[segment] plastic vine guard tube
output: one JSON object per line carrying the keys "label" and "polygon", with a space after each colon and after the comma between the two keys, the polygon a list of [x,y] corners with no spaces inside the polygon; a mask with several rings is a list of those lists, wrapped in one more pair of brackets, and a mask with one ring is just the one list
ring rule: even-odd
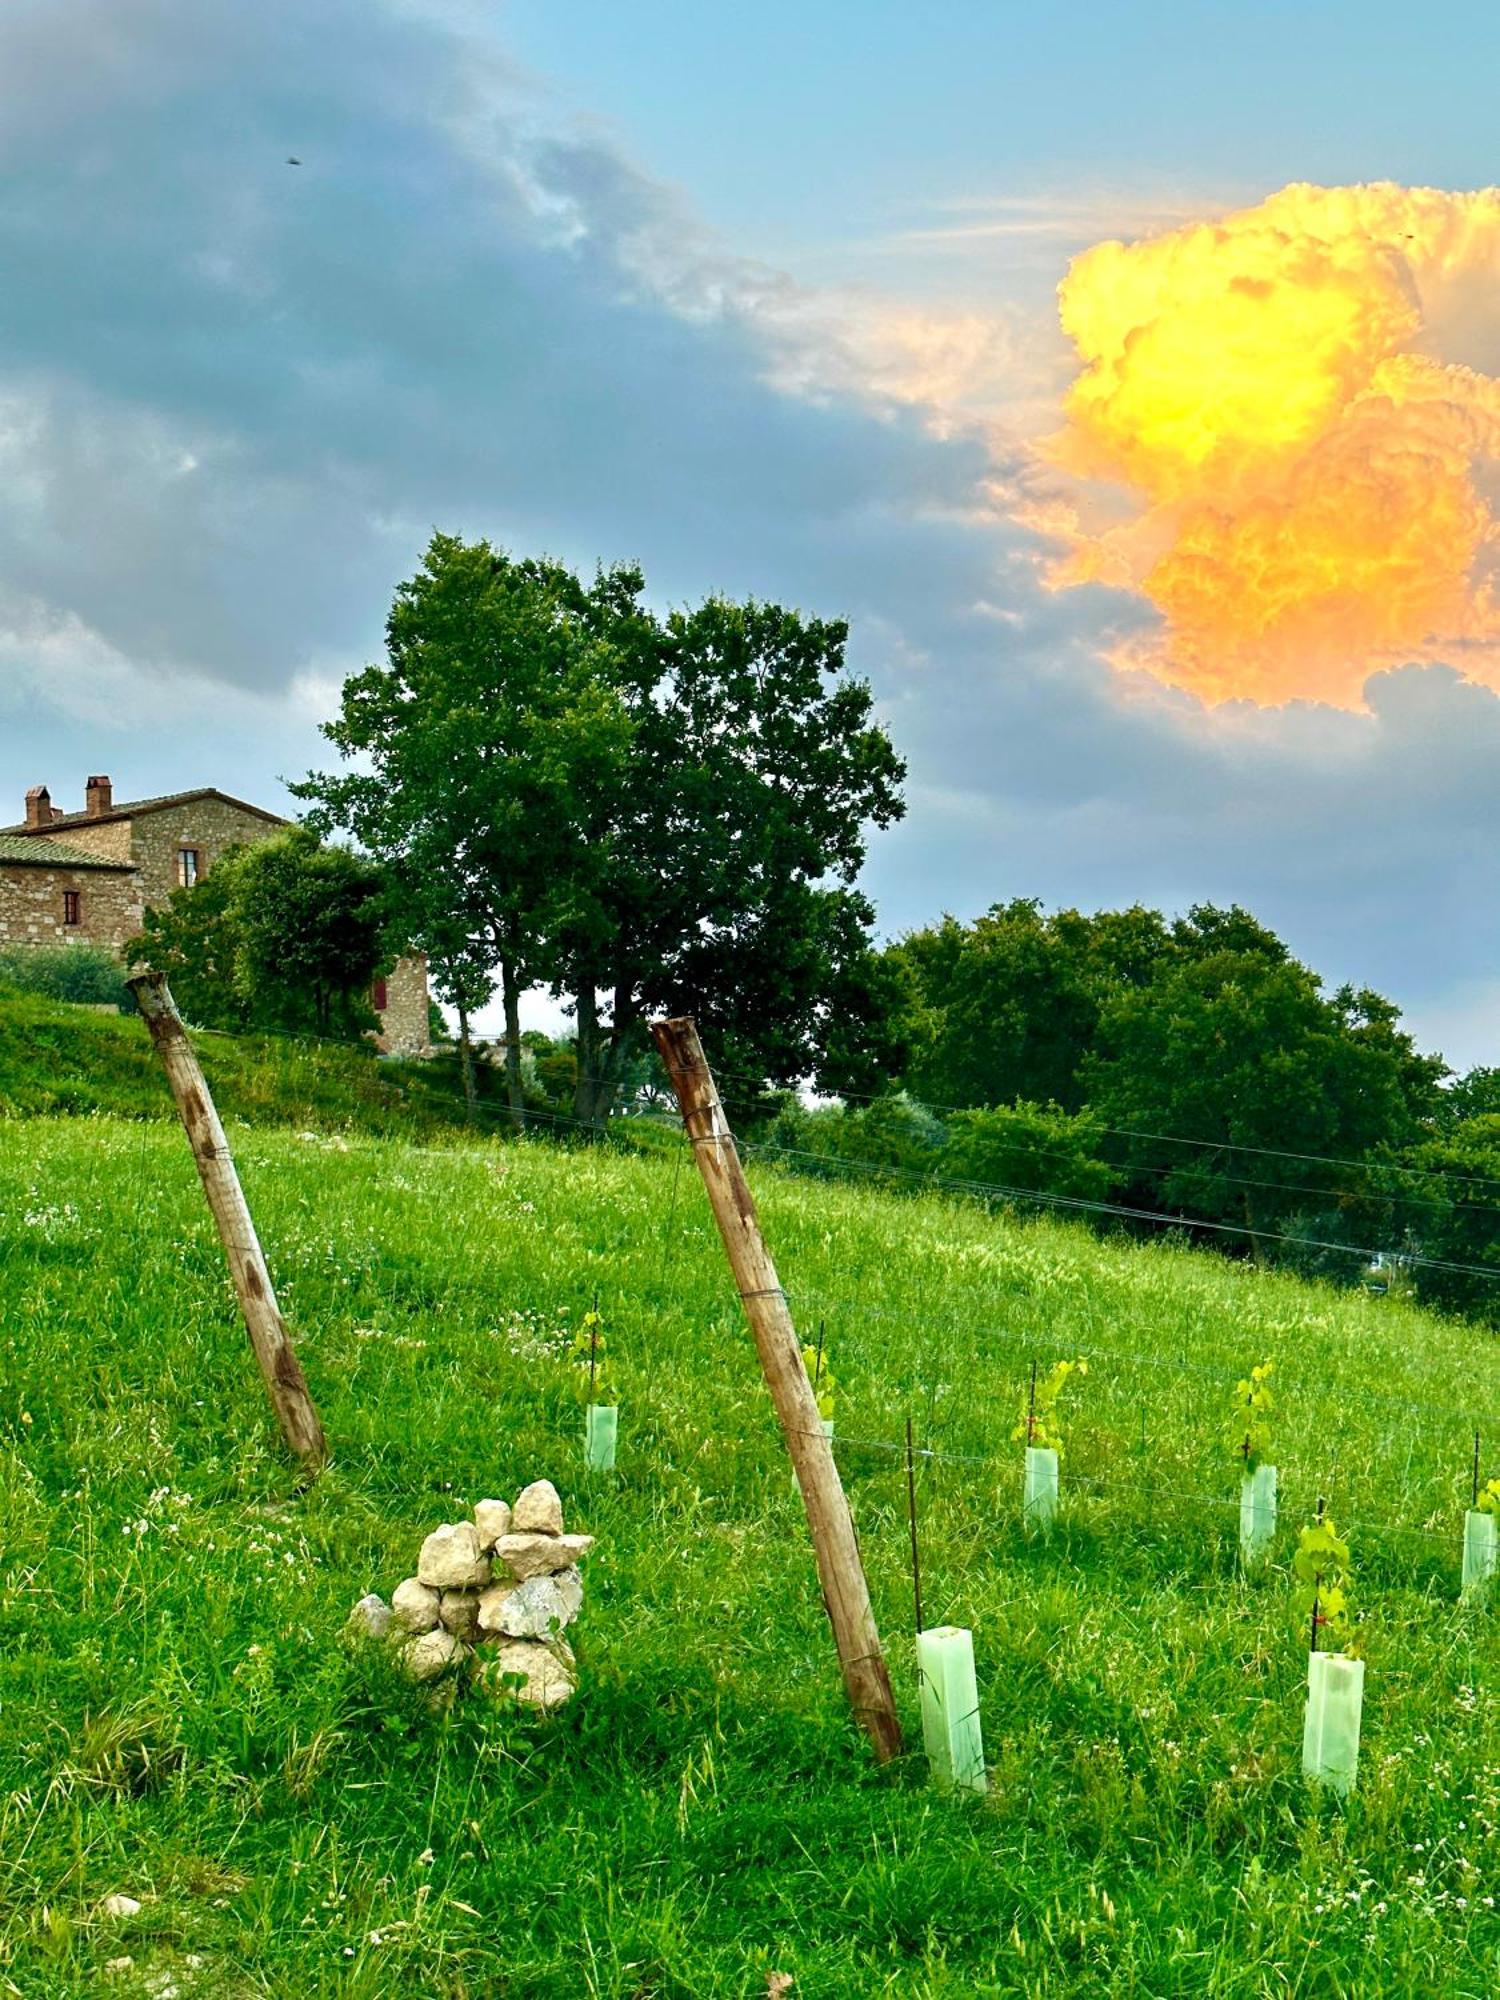
{"label": "plastic vine guard tube", "polygon": [[1308,1692],[1304,1724],[1303,1769],[1306,1776],[1346,1796],[1354,1788],[1357,1770],[1365,1662],[1339,1654],[1311,1653],[1308,1662]]}
{"label": "plastic vine guard tube", "polygon": [[1462,1593],[1466,1596],[1487,1594],[1500,1566],[1500,1518],[1494,1514],[1471,1509],[1465,1512],[1465,1523],[1462,1578]]}
{"label": "plastic vine guard tube", "polygon": [[618,1406],[588,1405],[586,1411],[586,1438],[585,1461],[589,1470],[610,1471],[615,1466],[618,1420]]}
{"label": "plastic vine guard tube", "polygon": [[1025,1450],[1024,1520],[1027,1529],[1044,1531],[1052,1526],[1057,1512],[1059,1492],[1059,1462],[1057,1450],[1051,1448],[1028,1446]]}
{"label": "plastic vine guard tube", "polygon": [[1256,1565],[1264,1558],[1274,1537],[1277,1519],[1277,1468],[1270,1464],[1262,1464],[1242,1479],[1239,1521],[1240,1552],[1246,1568]]}
{"label": "plastic vine guard tube", "polygon": [[971,1631],[944,1625],[917,1634],[917,1657],[924,1744],[934,1782],[946,1787],[962,1787],[984,1793],[987,1789]]}

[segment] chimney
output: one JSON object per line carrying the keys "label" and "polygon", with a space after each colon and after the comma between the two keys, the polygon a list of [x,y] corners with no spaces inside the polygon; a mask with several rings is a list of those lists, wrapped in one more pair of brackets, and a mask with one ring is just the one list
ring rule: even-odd
{"label": "chimney", "polygon": [[53,816],[48,788],[43,784],[29,789],[25,796],[25,820],[28,829],[50,826]]}
{"label": "chimney", "polygon": [[112,787],[110,779],[106,774],[88,777],[85,790],[86,812],[89,818],[99,818],[109,813],[112,805]]}

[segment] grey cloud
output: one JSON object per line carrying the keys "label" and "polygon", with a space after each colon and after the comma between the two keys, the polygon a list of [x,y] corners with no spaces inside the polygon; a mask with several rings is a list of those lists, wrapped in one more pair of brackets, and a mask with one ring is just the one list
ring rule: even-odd
{"label": "grey cloud", "polygon": [[[872,855],[870,879],[890,929],[1024,892],[1084,903],[1240,898],[1258,908],[1317,966],[1425,1002],[1479,979],[1495,961],[1498,700],[1441,669],[1407,669],[1371,683],[1371,713],[1219,711],[1112,674],[1100,650],[1149,616],[1137,600],[1093,589],[1053,597],[1039,586],[1035,545],[985,498],[1000,468],[978,429],[939,439],[917,409],[859,391],[859,354],[788,280],[721,251],[677,197],[593,134],[559,127],[543,97],[472,24],[361,0],[206,7],[201,0],[15,0],[0,16],[0,472],[0,800],[41,775],[62,791],[97,760],[136,792],[226,775],[274,801],[271,777],[318,757],[310,715],[287,695],[298,674],[344,668],[377,647],[385,604],[434,523],[587,562],[637,556],[662,598],[751,591],[853,619],[852,661],[871,677],[912,769],[910,819]],[[109,660],[119,728],[47,706],[44,684],[69,661]]]}

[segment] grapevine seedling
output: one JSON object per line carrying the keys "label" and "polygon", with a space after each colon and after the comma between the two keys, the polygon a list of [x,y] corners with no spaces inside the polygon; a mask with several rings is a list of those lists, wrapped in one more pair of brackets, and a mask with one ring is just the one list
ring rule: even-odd
{"label": "grapevine seedling", "polygon": [[1471,1505],[1472,1511],[1492,1515],[1500,1515],[1500,1479],[1491,1479],[1481,1486],[1480,1463],[1480,1432],[1475,1431],[1472,1471],[1472,1488]]}
{"label": "grapevine seedling", "polygon": [[1061,1456],[1062,1442],[1056,1415],[1056,1406],[1063,1387],[1075,1371],[1081,1376],[1088,1373],[1088,1362],[1081,1358],[1077,1360],[1059,1360],[1042,1383],[1037,1384],[1035,1363],[1032,1368],[1029,1388],[1020,1419],[1011,1434],[1011,1442],[1023,1442],[1029,1447],[1054,1450]]}
{"label": "grapevine seedling", "polygon": [[827,1364],[824,1352],[823,1328],[820,1322],[816,1348],[810,1345],[802,1346],[802,1357],[812,1386],[820,1417],[826,1422],[834,1417],[836,1381]]}
{"label": "grapevine seedling", "polygon": [[588,1377],[587,1403],[592,1407],[600,1401],[601,1390],[607,1394],[612,1381],[603,1322],[596,1295],[593,1306],[584,1316],[572,1345],[572,1360],[581,1372],[586,1369]]}
{"label": "grapevine seedling", "polygon": [[1310,1653],[1322,1650],[1352,1655],[1357,1651],[1351,1614],[1349,1581],[1350,1555],[1349,1544],[1338,1535],[1333,1518],[1323,1512],[1321,1500],[1316,1524],[1302,1527],[1292,1567],[1297,1581],[1291,1604],[1297,1627],[1307,1633]]}
{"label": "grapevine seedling", "polygon": [[1270,1443],[1270,1418],[1275,1407],[1274,1397],[1267,1385],[1275,1364],[1268,1360],[1253,1368],[1249,1378],[1238,1381],[1231,1413],[1232,1432],[1235,1454],[1245,1475],[1251,1475],[1268,1458]]}

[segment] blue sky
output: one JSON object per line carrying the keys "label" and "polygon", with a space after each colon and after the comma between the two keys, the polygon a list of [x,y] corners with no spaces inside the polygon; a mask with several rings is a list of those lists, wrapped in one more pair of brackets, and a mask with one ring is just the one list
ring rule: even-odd
{"label": "blue sky", "polygon": [[[1044,590],[1038,539],[1017,517],[1070,365],[1053,298],[1070,256],[1092,243],[1256,203],[1291,179],[1484,185],[1497,35],[1487,9],[1252,6],[1027,7],[439,5],[427,1],[9,0],[0,37],[0,798],[43,780],[69,806],[99,769],[127,796],[211,782],[272,804],[311,762],[340,678],[378,650],[385,606],[434,524],[579,561],[635,556],[664,604],[724,588],[851,617],[851,650],[911,765],[908,820],[873,848],[867,879],[889,930],[1021,893],[1080,903],[1247,901],[1326,975],[1380,985],[1455,1062],[1500,1061],[1500,700],[1440,656],[1404,663],[1369,683],[1367,711],[1204,704],[1108,664],[1155,616],[1126,589]],[[1491,286],[1465,324],[1476,355],[1500,348],[1500,286]]]}

